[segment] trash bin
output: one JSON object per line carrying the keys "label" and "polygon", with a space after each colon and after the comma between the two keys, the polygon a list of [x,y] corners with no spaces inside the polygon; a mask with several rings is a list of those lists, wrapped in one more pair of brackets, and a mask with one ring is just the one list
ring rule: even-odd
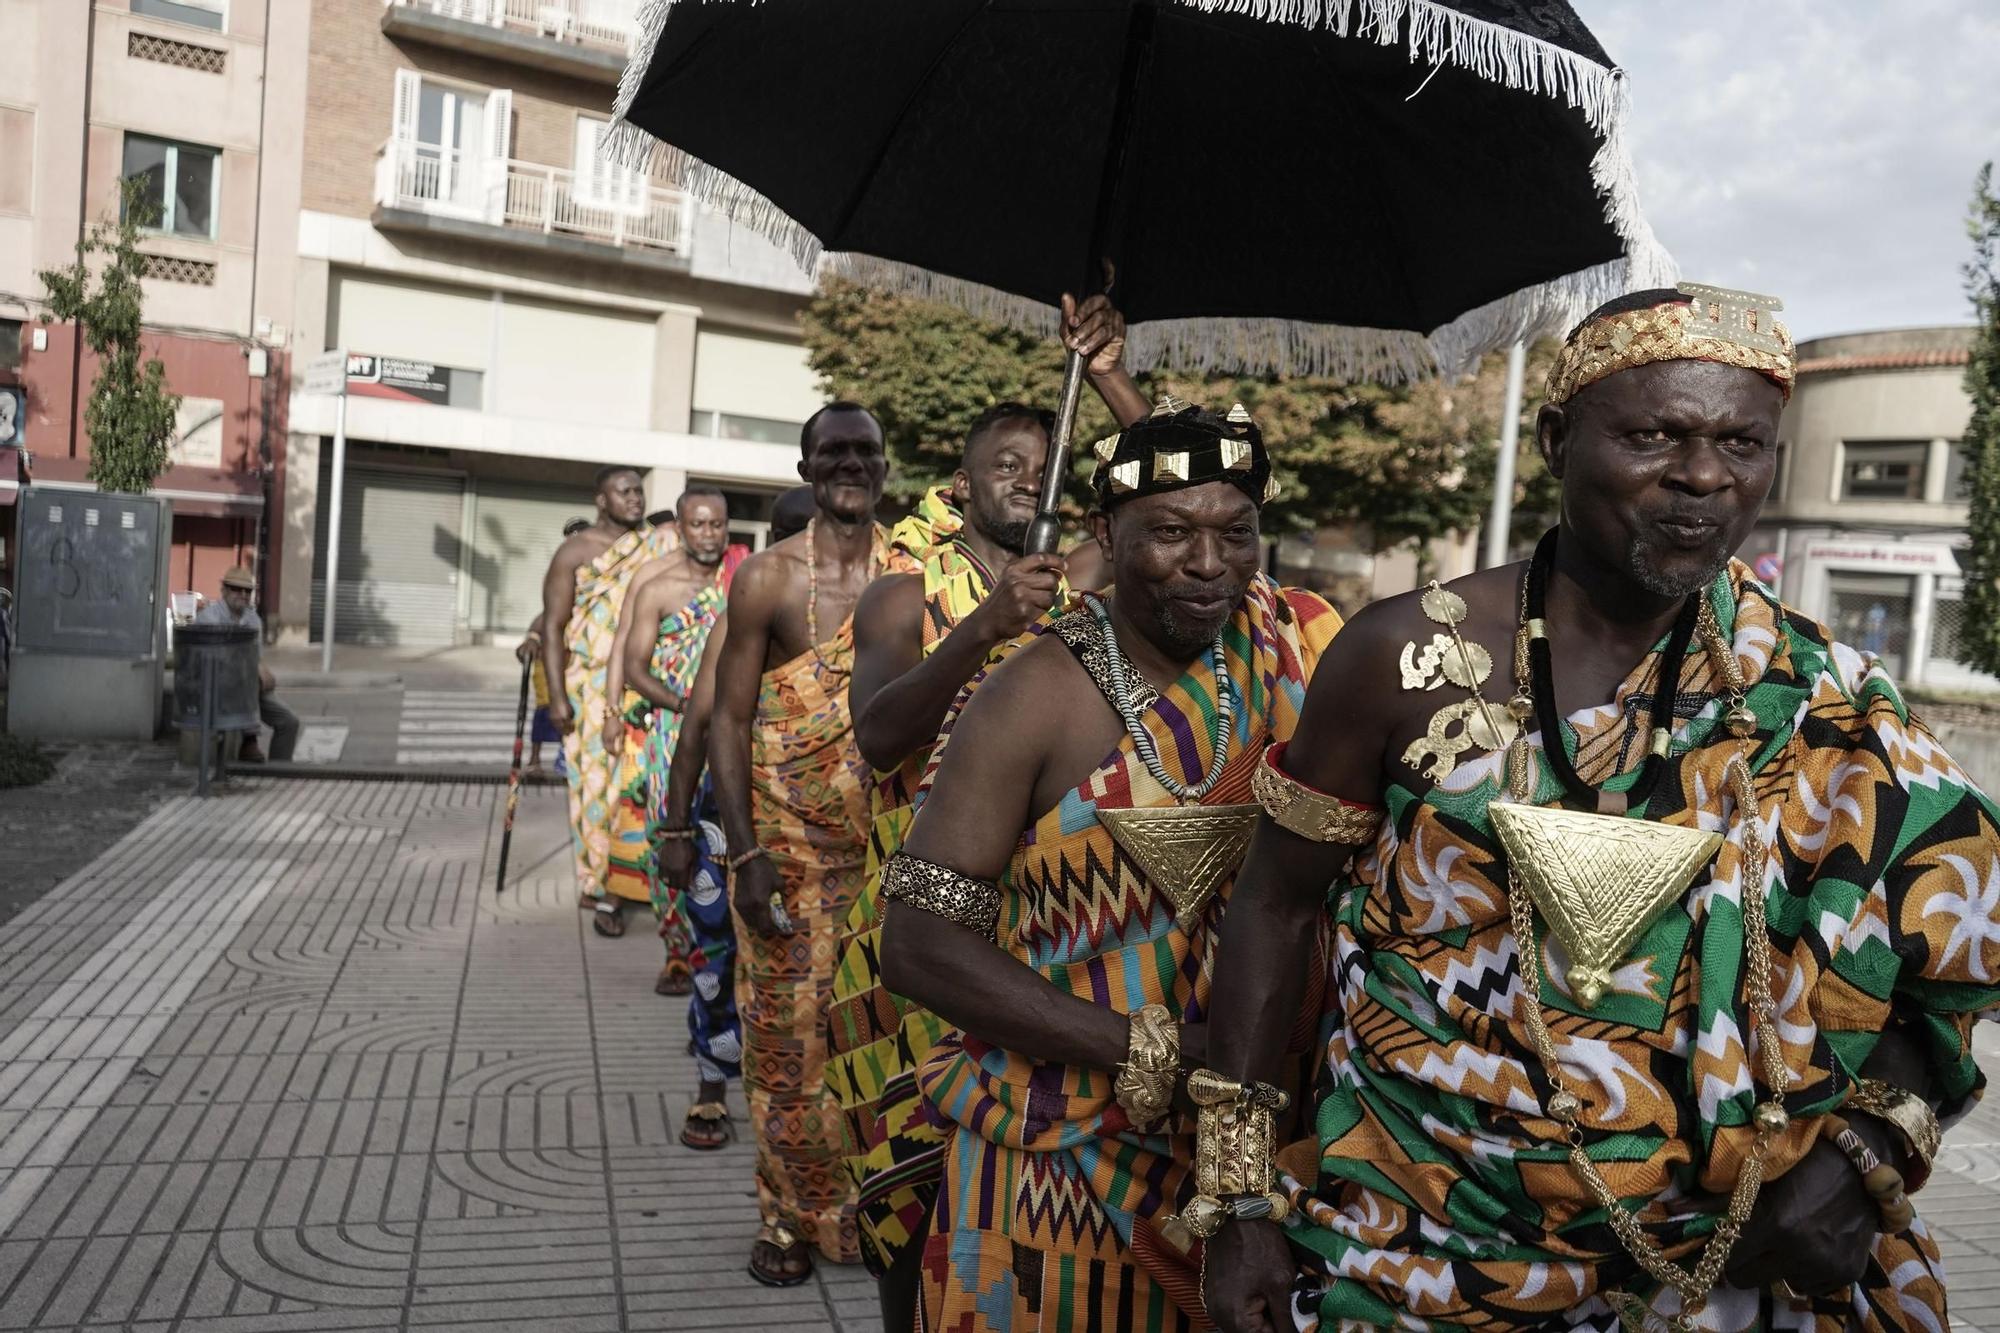
{"label": "trash bin", "polygon": [[196,624],[178,627],[174,633],[175,665],[173,699],[173,723],[182,730],[199,731],[202,726],[204,679],[214,678],[212,731],[223,733],[254,730],[260,722],[257,631],[249,626]]}

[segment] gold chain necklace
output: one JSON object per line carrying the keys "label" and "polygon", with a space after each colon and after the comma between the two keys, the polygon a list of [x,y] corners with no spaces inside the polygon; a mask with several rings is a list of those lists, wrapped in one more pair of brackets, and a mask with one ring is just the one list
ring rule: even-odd
{"label": "gold chain necklace", "polygon": [[[1581,1120],[1582,1100],[1568,1089],[1541,1001],[1542,974],[1532,904],[1510,856],[1508,870],[1508,897],[1525,1005],[1525,1027],[1551,1090],[1544,1111],[1563,1128],[1570,1165],[1592,1194],[1622,1246],[1652,1278],[1680,1293],[1681,1310],[1666,1322],[1678,1333],[1693,1330],[1755,1205],[1772,1143],[1789,1124],[1782,1102],[1791,1078],[1777,1034],[1765,892],[1769,849],[1763,838],[1748,761],[1755,718],[1744,705],[1744,682],[1732,647],[1724,641],[1705,594],[1697,627],[1706,652],[1722,677],[1731,703],[1723,723],[1744,745],[1725,768],[1735,796],[1744,849],[1741,889],[1748,1002],[1768,1096],[1753,1109],[1754,1139],[1729,1197],[1727,1209],[1692,1270],[1673,1262],[1614,1192],[1587,1152]],[[1519,804],[1534,804],[1535,758],[1524,724],[1509,747],[1507,762],[1510,797]],[[1545,627],[1527,620],[1525,606],[1516,641],[1517,692],[1509,707],[1518,718],[1530,693],[1527,646],[1532,633],[1545,634]],[[1652,1308],[1643,1298],[1612,1289],[1602,1293],[1629,1329],[1643,1329]],[[1663,688],[1674,688],[1664,674],[1680,664],[1662,662]],[[1564,743],[1559,736],[1544,739],[1544,745]]]}

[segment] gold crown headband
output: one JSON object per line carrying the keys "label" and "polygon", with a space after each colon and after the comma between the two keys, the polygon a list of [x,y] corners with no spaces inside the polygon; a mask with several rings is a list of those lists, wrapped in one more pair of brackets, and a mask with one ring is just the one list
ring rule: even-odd
{"label": "gold crown headband", "polygon": [[1761,373],[1777,383],[1788,401],[1797,374],[1793,337],[1774,313],[1783,307],[1777,298],[1687,282],[1677,289],[1689,301],[1663,304],[1606,316],[1584,325],[1563,345],[1547,378],[1547,403],[1559,406],[1588,385],[1619,371],[1667,360],[1690,359],[1711,361]]}

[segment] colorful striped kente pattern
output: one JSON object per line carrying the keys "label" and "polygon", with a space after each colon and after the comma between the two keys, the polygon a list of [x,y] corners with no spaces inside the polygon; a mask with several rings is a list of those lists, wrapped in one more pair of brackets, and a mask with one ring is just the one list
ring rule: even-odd
{"label": "colorful striped kente pattern", "polygon": [[[870,773],[854,742],[847,688],[854,660],[851,616],[830,640],[765,673],[751,733],[750,800],[754,832],[780,879],[783,905],[797,929],[778,938],[751,929],[733,912],[738,940],[738,1005],[743,1047],[743,1079],[757,1141],[757,1185],[762,1222],[787,1225],[833,1261],[851,1263],[860,1257],[854,1219],[854,1187],[844,1161],[841,1108],[827,1087],[825,1025],[840,931],[862,889]],[[907,556],[888,555],[877,530],[877,565],[884,572],[907,572],[915,567]]]}
{"label": "colorful striped kente pattern", "polygon": [[[1392,786],[1380,840],[1335,890],[1337,1003],[1318,1114],[1321,1161],[1289,1233],[1311,1264],[1299,1293],[1301,1326],[1393,1325],[1409,1329],[1616,1328],[1602,1293],[1615,1288],[1650,1299],[1662,1320],[1680,1308],[1628,1258],[1570,1164],[1560,1125],[1541,1114],[1550,1088],[1524,1032],[1516,945],[1489,804],[1505,791],[1500,757],[1484,756],[1426,795]],[[1811,1145],[1885,1028],[1899,1022],[1922,1042],[1949,1112],[1966,1107],[1981,1085],[1968,1040],[1972,1016],[2000,1001],[2000,853],[1995,810],[1910,712],[1879,666],[1784,607],[1737,564],[1707,594],[1750,686],[1758,822],[1772,846],[1767,883],[1778,1029],[1792,1080],[1789,1129],[1773,1148],[1772,1172],[1787,1170]],[[1724,767],[1744,746],[1722,729],[1718,674],[1697,645],[1680,678],[1670,766],[1640,815],[1727,835],[1717,859],[1639,940],[1598,1005],[1586,1010],[1567,994],[1561,949],[1542,940],[1543,1004],[1571,1089],[1584,1100],[1584,1150],[1653,1234],[1682,1260],[1715,1228],[1752,1136],[1751,1110],[1764,1093],[1748,1043],[1742,904],[1745,828]],[[1879,1237],[1865,1274],[1851,1288],[1795,1308],[1764,1292],[1718,1287],[1698,1322],[1711,1329],[1936,1330],[1948,1327],[1938,1251],[1920,1219],[1907,1233]],[[1637,773],[1645,717],[1661,675],[1658,649],[1604,705],[1569,717],[1562,736],[1586,779],[1622,791]],[[1539,800],[1552,802],[1560,790],[1541,762]]]}
{"label": "colorful striped kente pattern", "polygon": [[[1179,1205],[1192,1153],[1191,1126],[1177,1121],[1156,1133],[1135,1130],[1113,1096],[1111,1072],[1045,1064],[956,1033],[940,1042],[920,1074],[925,1093],[955,1130],[946,1148],[944,1181],[924,1254],[924,1326],[950,1333],[981,1331],[1196,1328],[1196,1269],[1161,1238],[1159,1222]],[[1187,1022],[1205,1022],[1214,952],[1230,889],[1226,884],[1189,929],[1176,925],[1174,903],[1113,840],[1097,811],[1175,805],[1124,738],[1102,765],[1027,829],[1009,870],[1001,945],[1058,987],[1125,1013],[1159,1002]],[[1260,575],[1223,633],[1229,673],[1219,685],[1235,694],[1236,719],[1224,772],[1204,804],[1247,804],[1253,772],[1265,745],[1291,736],[1312,670],[1340,619],[1314,594],[1280,590]],[[1171,773],[1184,782],[1198,781],[1208,768],[1219,687],[1203,657],[1142,717]],[[948,733],[932,768],[949,761]],[[1107,706],[1079,694],[1070,707]]]}
{"label": "colorful striped kente pattern", "polygon": [[567,627],[564,688],[576,723],[563,742],[568,771],[569,812],[577,883],[582,895],[606,896],[613,811],[615,764],[603,745],[603,728],[606,717],[609,660],[624,593],[639,567],[674,550],[679,543],[674,529],[664,526],[635,528],[576,571],[576,599]]}
{"label": "colorful striped kente pattern", "polygon": [[[880,984],[880,869],[900,848],[914,814],[915,795],[931,754],[926,746],[895,771],[874,773],[865,887],[848,920],[828,1018],[828,1081],[845,1113],[847,1163],[858,1185],[858,1219],[862,1257],[870,1271],[879,1275],[920,1232],[935,1192],[945,1134],[929,1114],[916,1082],[917,1068],[949,1027],[934,1015],[891,994]],[[925,657],[991,592],[991,575],[956,538],[963,520],[942,486],[927,494],[916,510],[891,530],[890,545],[922,562],[923,599],[920,640]]]}

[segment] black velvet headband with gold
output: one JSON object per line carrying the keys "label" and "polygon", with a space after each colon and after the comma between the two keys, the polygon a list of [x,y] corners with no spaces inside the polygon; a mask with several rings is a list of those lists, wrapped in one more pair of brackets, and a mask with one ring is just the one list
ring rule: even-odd
{"label": "black velvet headband with gold", "polygon": [[1099,508],[1108,510],[1130,499],[1221,481],[1239,488],[1259,507],[1275,497],[1278,489],[1260,431],[1240,403],[1222,417],[1169,396],[1161,398],[1150,416],[1117,435],[1103,438],[1092,449],[1097,462],[1091,483]]}

